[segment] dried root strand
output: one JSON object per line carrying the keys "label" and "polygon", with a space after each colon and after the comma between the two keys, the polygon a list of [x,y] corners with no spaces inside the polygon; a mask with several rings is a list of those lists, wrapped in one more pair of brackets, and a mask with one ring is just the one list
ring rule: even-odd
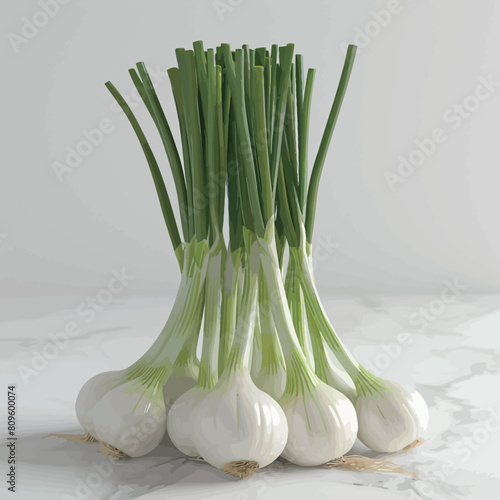
{"label": "dried root strand", "polygon": [[84,435],[83,441],[86,442],[92,443],[93,442],[97,442],[98,440],[88,432],[87,431]]}
{"label": "dried root strand", "polygon": [[404,447],[402,451],[405,452],[407,452],[419,446],[424,442],[423,438],[417,438],[417,439],[405,447]]}
{"label": "dried root strand", "polygon": [[93,437],[90,433],[86,432],[83,434],[50,434],[41,439],[48,437],[56,437],[65,439],[69,442],[73,442],[90,443],[97,442],[97,439]]}
{"label": "dried root strand", "polygon": [[100,452],[117,460],[131,458],[120,450],[106,442],[100,441],[93,436],[88,432],[83,433],[85,434],[50,434],[44,437],[57,437],[65,439],[70,442],[89,443],[100,442]]}
{"label": "dried root strand", "polygon": [[130,457],[120,450],[113,446],[108,443],[101,441],[101,446],[99,451],[105,455],[105,456],[109,456],[117,460],[130,458]]}
{"label": "dried root strand", "polygon": [[370,472],[391,473],[402,474],[416,479],[418,477],[416,473],[412,473],[407,471],[400,466],[392,462],[355,455],[352,455],[339,458],[327,463],[328,467],[346,470],[364,472],[366,471]]}
{"label": "dried root strand", "polygon": [[243,479],[247,479],[253,477],[256,473],[259,468],[259,465],[257,461],[244,460],[228,462],[222,469],[226,474],[239,478]]}

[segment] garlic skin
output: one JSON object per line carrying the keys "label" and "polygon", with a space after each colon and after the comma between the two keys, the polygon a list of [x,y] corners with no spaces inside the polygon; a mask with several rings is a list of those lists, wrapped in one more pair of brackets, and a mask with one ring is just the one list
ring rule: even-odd
{"label": "garlic skin", "polygon": [[429,419],[429,411],[426,403],[422,396],[413,388],[405,388],[396,382],[384,381],[384,389],[378,389],[379,393],[369,394],[356,397],[354,401],[359,425],[358,438],[367,446],[376,452],[394,452],[399,451],[420,437],[420,433],[426,429]]}
{"label": "garlic skin", "polygon": [[[75,406],[76,414],[77,418],[83,429],[95,438],[100,439],[94,423],[94,414],[93,409],[101,398],[107,394],[113,387],[121,386],[120,379],[126,372],[126,370],[121,370],[101,373],[93,377],[85,383],[78,395]],[[194,362],[190,362],[184,365],[176,365],[171,375],[163,387],[162,396],[166,415],[172,405],[180,396],[194,387],[198,377],[198,365]],[[167,433],[162,431],[166,439],[160,443],[168,446],[172,444],[168,439]],[[130,456],[134,456],[112,443],[109,438],[103,440],[123,451]],[[153,426],[143,422],[140,427],[144,426],[148,430]],[[125,440],[130,433],[129,429],[126,433]],[[133,443],[138,443],[133,438],[132,438]],[[137,410],[133,413],[137,414]]]}
{"label": "garlic skin", "polygon": [[110,390],[103,396],[96,403],[88,412],[93,421],[95,433],[94,437],[116,448],[130,457],[137,457],[145,455],[158,446],[166,430],[166,411],[162,391],[150,388],[136,380],[130,382],[126,382]]}
{"label": "garlic skin", "polygon": [[257,373],[252,377],[255,384],[259,389],[271,396],[274,400],[278,401],[282,396],[284,392],[286,384],[286,371],[282,364],[274,367],[275,371],[271,372],[268,370],[263,370]]}
{"label": "garlic skin", "polygon": [[195,446],[193,440],[194,419],[197,405],[202,397],[207,394],[208,390],[200,387],[195,387],[183,394],[174,402],[169,410],[167,417],[167,433],[173,445],[180,451],[188,456],[196,457],[200,455]]}
{"label": "garlic skin", "polygon": [[100,373],[90,379],[84,384],[79,393],[75,405],[75,410],[77,418],[83,429],[94,437],[96,437],[95,432],[93,419],[89,411],[108,391],[114,385],[118,383],[117,380],[125,371],[113,371]]}
{"label": "garlic skin", "polygon": [[356,413],[353,405],[346,396],[323,382],[319,382],[317,386],[309,389],[300,396],[285,395],[280,402],[287,419],[289,431],[289,437],[282,456],[289,461],[300,466],[318,466],[343,455],[351,449],[355,441],[358,429]]}
{"label": "garlic skin", "polygon": [[[194,389],[198,380],[199,366],[192,363],[182,366],[176,366],[172,374],[164,386],[163,391],[164,400],[167,416],[167,431],[168,429],[168,416],[171,409],[174,404],[187,393]],[[172,440],[170,431],[165,433],[160,444],[170,447],[175,446],[182,452],[190,456],[198,456],[198,454],[192,451],[192,447],[184,449],[182,449]],[[191,418],[190,410],[187,410],[179,423],[182,426],[186,425],[188,418]],[[180,438],[179,443],[182,443],[182,438]]]}
{"label": "garlic skin", "polygon": [[200,455],[210,464],[221,469],[229,463],[241,460],[257,462],[260,468],[267,466],[281,454],[286,444],[288,433],[287,421],[282,409],[276,401],[255,386],[247,370],[223,376],[219,382],[199,403],[195,412],[193,434],[193,442]]}

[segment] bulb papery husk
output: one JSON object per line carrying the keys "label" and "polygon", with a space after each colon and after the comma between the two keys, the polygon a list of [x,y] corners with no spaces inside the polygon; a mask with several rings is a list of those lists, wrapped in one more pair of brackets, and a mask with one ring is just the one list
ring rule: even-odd
{"label": "bulb papery husk", "polygon": [[96,438],[130,457],[138,457],[148,453],[158,446],[166,430],[166,413],[163,395],[161,387],[156,389],[148,386],[136,379],[122,384],[108,391],[88,412],[93,420]]}
{"label": "bulb papery husk", "polygon": [[91,378],[84,384],[79,393],[75,405],[75,410],[77,418],[80,424],[86,432],[95,438],[95,430],[92,416],[89,411],[112,387],[118,385],[120,377],[124,374],[124,370],[118,371],[103,372]]}
{"label": "bulb papery husk", "polygon": [[384,380],[381,388],[360,394],[354,400],[359,426],[358,437],[365,445],[377,452],[394,452],[399,451],[414,442],[427,427],[429,418],[429,411],[424,399],[416,390],[410,387],[406,388],[395,382]]}
{"label": "bulb papery husk", "polygon": [[255,386],[249,373],[246,371],[225,373],[214,388],[208,392],[198,405],[195,415],[195,424],[193,432],[193,440],[196,448],[205,461],[220,469],[232,462],[241,461],[249,461],[256,462],[260,468],[264,467],[273,462],[281,453],[287,441],[288,431],[285,415],[276,401]]}
{"label": "bulb papery husk", "polygon": [[183,394],[172,404],[167,416],[167,433],[172,443],[176,448],[187,456],[196,457],[200,456],[193,442],[193,430],[195,423],[195,416],[196,408],[201,399],[209,392],[209,389],[196,386]]}
{"label": "bulb papery husk", "polygon": [[303,466],[318,466],[346,454],[352,447],[355,441],[358,428],[356,413],[353,405],[347,397],[335,389],[320,381],[317,386],[308,388],[300,394],[285,394],[280,402],[287,419],[289,431],[289,437],[282,456],[292,463]]}

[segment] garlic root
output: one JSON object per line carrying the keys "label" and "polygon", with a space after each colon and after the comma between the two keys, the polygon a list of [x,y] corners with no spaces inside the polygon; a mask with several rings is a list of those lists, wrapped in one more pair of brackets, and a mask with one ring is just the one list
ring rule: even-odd
{"label": "garlic root", "polygon": [[236,461],[230,462],[223,466],[222,470],[227,474],[239,478],[244,479],[248,479],[254,476],[259,468],[259,464],[255,461],[245,460]]}
{"label": "garlic root", "polygon": [[121,459],[125,459],[130,458],[129,456],[117,448],[103,441],[100,441],[101,446],[99,451],[105,455],[105,456],[109,456],[113,458],[117,461]]}

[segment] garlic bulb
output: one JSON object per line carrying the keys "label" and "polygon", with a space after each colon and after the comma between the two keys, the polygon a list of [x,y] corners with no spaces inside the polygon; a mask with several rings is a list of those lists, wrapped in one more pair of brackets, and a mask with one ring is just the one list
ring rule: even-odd
{"label": "garlic bulb", "polygon": [[137,379],[120,385],[108,391],[92,406],[88,412],[93,423],[94,437],[131,457],[137,457],[149,453],[159,444],[166,430],[166,412],[162,390],[140,383]]}
{"label": "garlic bulb", "polygon": [[[208,260],[208,245],[206,239],[199,242],[194,239],[183,246],[184,262],[181,283],[172,310],[166,323],[159,336],[145,354],[125,370],[100,374],[85,384],[77,399],[76,410],[78,419],[86,431],[103,443],[115,449],[117,456],[127,455],[133,457],[144,455],[155,448],[160,442],[165,433],[167,412],[163,389],[177,365],[185,377],[193,367],[194,360],[190,358],[191,346],[195,345],[201,324],[204,300],[203,294]],[[179,383],[182,377],[174,376],[167,385],[170,398],[177,397],[186,387]]]}
{"label": "garlic bulb", "polygon": [[239,312],[234,339],[227,365],[216,385],[204,394],[195,407],[193,421],[193,442],[195,450],[211,465],[223,469],[226,473],[239,477],[249,477],[259,469],[271,463],[280,455],[286,444],[288,433],[288,428],[285,416],[279,404],[268,395],[256,387],[250,375],[249,367],[252,338],[255,328],[258,285],[258,276],[260,268],[258,249],[253,237],[244,231],[246,249],[244,286],[239,307]]}
{"label": "garlic bulb", "polygon": [[358,417],[359,428],[358,437],[365,445],[378,452],[396,452],[415,441],[426,428],[429,420],[429,410],[422,396],[414,388],[406,388],[395,382],[383,380],[383,388],[361,394],[354,399],[354,403]]}
{"label": "garlic bulb", "polygon": [[[225,265],[226,252],[222,237],[218,235],[216,242],[210,250],[210,260],[208,268],[205,294],[206,302],[203,341],[201,360],[198,372],[197,383],[173,402],[167,416],[167,435],[176,449],[189,456],[200,456],[193,442],[193,431],[195,424],[194,415],[199,402],[214,386],[218,378],[219,331],[221,326],[221,309],[220,305],[223,295],[223,288],[222,273]],[[235,281],[238,274],[233,273]]]}
{"label": "garlic bulb", "polygon": [[[290,255],[297,263],[297,267],[300,271],[299,278],[304,294],[309,323],[313,325],[319,332],[353,382],[357,393],[353,394],[351,388],[346,388],[345,392],[354,404],[358,420],[358,437],[366,445],[378,452],[393,452],[398,451],[415,441],[427,425],[429,415],[427,406],[421,395],[413,389],[407,391],[399,384],[380,379],[361,366],[349,352],[338,337],[330,322],[319,298],[311,268],[304,256],[306,252],[294,252]],[[333,376],[331,381],[338,386],[344,382]],[[321,351],[322,345],[318,342],[316,346],[315,354]]]}
{"label": "garlic bulb", "polygon": [[123,371],[113,371],[100,373],[87,381],[79,392],[75,405],[75,410],[77,418],[84,430],[95,438],[96,436],[93,419],[87,410],[93,407],[103,395],[110,390],[110,388],[117,384],[117,379],[125,372]]}
{"label": "garlic bulb", "polygon": [[283,455],[288,460],[299,465],[319,465],[344,454],[351,448],[356,438],[357,428],[356,414],[352,404],[343,394],[321,382],[312,370],[304,354],[294,329],[294,324],[287,304],[285,291],[281,278],[275,249],[272,244],[274,237],[274,228],[270,225],[265,239],[259,241],[261,248],[261,260],[268,289],[274,291],[274,298],[271,302],[273,318],[281,342],[287,370],[287,381],[284,394],[279,402],[286,415],[289,432],[288,440]]}
{"label": "garlic bulb", "polygon": [[[164,402],[167,413],[167,429],[161,442],[162,445],[169,446],[175,446],[188,455],[198,455],[195,453],[187,453],[173,442],[170,436],[171,432],[168,429],[168,414],[173,405],[194,388],[197,382],[199,371],[198,363],[189,363],[188,364],[175,367],[173,372],[163,389]],[[187,421],[186,417],[181,417],[181,424],[184,425]],[[187,415],[190,416],[190,410],[187,410]]]}
{"label": "garlic bulb", "polygon": [[232,373],[221,380],[197,405],[195,418],[196,424],[193,430],[193,441],[201,456],[210,464],[221,469],[234,462],[241,461],[257,462],[259,468],[269,465],[281,454],[287,442],[288,430],[286,418],[279,404],[268,395],[256,387],[247,371]]}
{"label": "garlic bulb", "polygon": [[179,397],[172,405],[168,413],[167,420],[167,434],[175,447],[180,451],[186,455],[195,457],[200,455],[195,446],[193,440],[193,433],[195,422],[194,420],[195,410],[200,400],[209,390],[201,387],[194,387]]}
{"label": "garlic bulb", "polygon": [[300,396],[285,395],[280,402],[287,419],[289,430],[289,438],[282,455],[286,459],[295,464],[303,466],[313,466],[320,465],[346,454],[352,447],[355,441],[358,428],[356,412],[352,404],[346,396],[320,381],[317,386],[308,390]]}

